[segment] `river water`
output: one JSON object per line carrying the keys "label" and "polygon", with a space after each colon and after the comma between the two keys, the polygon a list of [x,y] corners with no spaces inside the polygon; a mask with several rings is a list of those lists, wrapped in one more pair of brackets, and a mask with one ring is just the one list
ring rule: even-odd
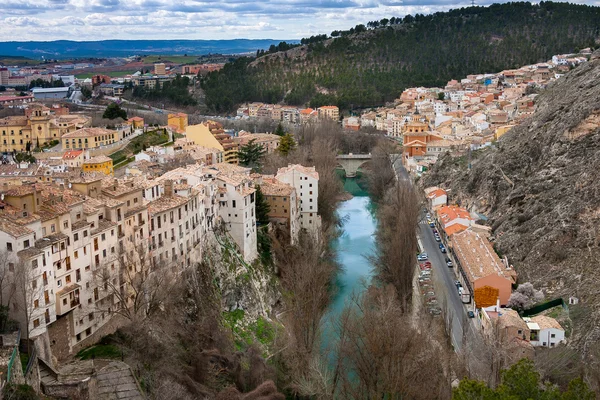
{"label": "river water", "polygon": [[351,199],[340,203],[337,210],[338,214],[344,221],[341,234],[331,244],[337,255],[337,260],[343,269],[339,274],[337,278],[338,291],[325,317],[322,344],[322,350],[331,350],[330,346],[335,340],[337,335],[334,328],[335,322],[339,317],[347,302],[353,294],[362,292],[370,280],[372,273],[372,267],[367,257],[374,252],[374,235],[376,227],[376,222],[371,201],[366,192],[359,187],[357,179],[345,179],[344,189],[355,197]]}

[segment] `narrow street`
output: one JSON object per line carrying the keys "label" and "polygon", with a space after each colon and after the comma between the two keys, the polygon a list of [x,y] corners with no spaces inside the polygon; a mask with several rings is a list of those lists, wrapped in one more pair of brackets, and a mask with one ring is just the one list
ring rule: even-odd
{"label": "narrow street", "polygon": [[[433,274],[432,280],[434,281],[436,292],[445,318],[450,320],[451,334],[452,343],[457,352],[461,350],[463,343],[463,330],[468,323],[468,319],[465,307],[462,302],[454,283],[455,279],[456,281],[454,268],[447,267],[446,260],[447,254],[441,253],[439,247],[439,243],[435,241],[432,228],[426,222],[425,215],[422,215],[418,228],[417,234],[424,249],[423,250],[428,254],[429,260],[432,264]],[[391,155],[391,160],[398,180],[412,182],[406,170],[402,164],[402,160],[401,155]]]}
{"label": "narrow street", "polygon": [[436,292],[440,298],[440,304],[446,303],[445,310],[442,305],[442,312],[448,314],[444,317],[451,320],[451,330],[452,342],[456,351],[460,351],[462,346],[463,329],[468,320],[465,308],[454,284],[455,276],[454,268],[447,267],[446,260],[446,254],[442,253],[439,248],[439,243],[435,241],[432,229],[424,219],[419,224],[418,235],[432,265],[433,273],[433,280],[436,281]]}

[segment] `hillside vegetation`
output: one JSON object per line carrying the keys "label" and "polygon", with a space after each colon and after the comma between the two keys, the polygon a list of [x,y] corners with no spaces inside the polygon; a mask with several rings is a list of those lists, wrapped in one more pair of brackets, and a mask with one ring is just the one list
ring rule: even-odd
{"label": "hillside vegetation", "polygon": [[580,303],[568,306],[568,319],[572,321],[568,348],[576,348],[587,360],[588,369],[597,373],[600,360],[600,292],[598,288],[598,270],[600,255],[600,117],[600,51],[596,51],[591,60],[554,83],[537,98],[537,110],[534,115],[502,137],[495,148],[474,152],[472,156],[472,169],[468,170],[463,160],[446,155],[424,178],[424,186],[439,185],[452,190],[451,202],[461,204],[486,215],[492,228],[496,249],[510,260],[518,272],[520,282],[530,282],[544,291],[547,299],[576,297]]}
{"label": "hillside vegetation", "polygon": [[371,30],[360,24],[348,31],[333,32],[336,38],[315,37],[303,40],[304,45],[298,47],[282,46],[287,51],[266,53],[258,58],[241,58],[225,66],[221,71],[210,73],[202,83],[206,96],[207,106],[218,112],[229,112],[238,104],[246,101],[283,102],[292,105],[311,105],[336,104],[342,108],[362,107],[380,105],[397,97],[405,87],[443,85],[452,78],[460,78],[472,73],[495,72],[549,59],[552,55],[597,45],[600,41],[600,7],[564,3],[542,2],[537,5],[522,2],[491,5],[487,7],[470,7],[427,15],[419,15],[382,21],[386,24],[370,22],[366,25],[379,27]]}

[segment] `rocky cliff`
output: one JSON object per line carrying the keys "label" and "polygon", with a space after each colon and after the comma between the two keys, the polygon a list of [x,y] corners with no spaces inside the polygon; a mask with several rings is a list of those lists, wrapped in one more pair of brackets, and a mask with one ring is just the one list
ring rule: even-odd
{"label": "rocky cliff", "polygon": [[518,271],[520,282],[530,281],[545,292],[547,300],[560,296],[566,300],[571,296],[577,297],[581,304],[570,307],[570,317],[574,323],[569,342],[585,354],[591,353],[600,336],[600,62],[600,52],[597,51],[589,62],[575,69],[553,84],[536,98],[537,110],[535,114],[501,138],[496,147],[472,153],[472,169],[468,169],[464,158],[454,158],[447,155],[436,164],[422,182],[424,186],[437,185],[451,189],[451,200],[487,216],[492,230],[496,249],[503,255],[507,255]]}

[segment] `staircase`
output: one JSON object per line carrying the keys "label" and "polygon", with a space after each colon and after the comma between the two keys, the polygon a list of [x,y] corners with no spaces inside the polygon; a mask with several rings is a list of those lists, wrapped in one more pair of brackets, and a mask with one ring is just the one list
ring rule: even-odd
{"label": "staircase", "polygon": [[97,400],[144,400],[144,397],[141,393],[136,380],[129,366],[120,362],[111,362],[105,367],[96,372],[97,386]]}

